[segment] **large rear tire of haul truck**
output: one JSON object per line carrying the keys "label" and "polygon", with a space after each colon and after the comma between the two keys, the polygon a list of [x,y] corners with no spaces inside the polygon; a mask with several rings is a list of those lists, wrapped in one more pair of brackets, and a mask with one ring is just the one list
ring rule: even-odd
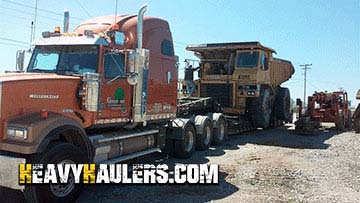
{"label": "large rear tire of haul truck", "polygon": [[[26,186],[24,192],[25,199],[29,202],[37,202],[41,203],[46,202],[73,202],[77,199],[80,194],[82,188],[82,184],[74,184],[74,177],[71,173],[69,176],[69,184],[50,184]],[[31,163],[54,164],[73,164],[86,163],[88,162],[87,157],[79,148],[72,144],[60,142],[52,145],[49,145],[48,150],[43,153],[37,155],[28,161]]]}
{"label": "large rear tire of haul truck", "polygon": [[253,124],[258,128],[262,128],[264,129],[268,128],[270,123],[273,109],[274,99],[273,94],[272,96],[271,91],[269,88],[265,88],[260,91],[260,95],[257,99],[253,101],[251,116]]}
{"label": "large rear tire of haul truck", "polygon": [[288,88],[285,88],[279,87],[278,90],[275,103],[275,114],[277,119],[281,120],[286,121],[290,120],[291,113],[290,112],[290,92]]}

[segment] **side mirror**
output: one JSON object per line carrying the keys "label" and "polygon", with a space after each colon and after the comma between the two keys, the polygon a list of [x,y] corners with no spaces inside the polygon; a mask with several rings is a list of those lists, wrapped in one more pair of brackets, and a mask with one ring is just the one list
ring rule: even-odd
{"label": "side mirror", "polygon": [[130,51],[128,54],[128,73],[130,73],[131,74],[135,72],[135,63],[136,55],[135,51]]}
{"label": "side mirror", "polygon": [[124,45],[125,36],[123,32],[115,31],[115,44],[120,45]]}
{"label": "side mirror", "polygon": [[24,62],[25,54],[25,50],[18,50],[16,53],[16,70],[22,72],[24,71]]}
{"label": "side mirror", "polygon": [[109,38],[110,36],[111,41],[117,45],[124,45],[125,37],[124,33],[119,31],[113,30],[109,30],[111,31],[106,32],[106,34]]}
{"label": "side mirror", "polygon": [[135,69],[136,57],[136,52],[133,50],[132,50],[128,52],[128,59],[127,67],[128,65],[127,72],[127,82],[131,85],[136,85],[138,81],[138,74],[137,74]]}

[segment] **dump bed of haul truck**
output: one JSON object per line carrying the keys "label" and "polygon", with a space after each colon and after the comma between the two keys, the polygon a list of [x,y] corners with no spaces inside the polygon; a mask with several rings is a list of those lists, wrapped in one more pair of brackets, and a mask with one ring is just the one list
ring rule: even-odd
{"label": "dump bed of haul truck", "polygon": [[257,127],[267,128],[272,120],[280,120],[287,121],[290,116],[290,99],[289,90],[279,86],[284,82],[290,79],[294,72],[294,68],[290,61],[282,60],[284,59],[273,58],[273,53],[276,53],[273,49],[266,47],[257,42],[236,42],[234,43],[220,43],[193,45],[188,45],[186,49],[192,51],[200,60],[201,69],[199,73],[199,79],[197,82],[197,89],[196,96],[207,97],[211,97],[219,102],[224,108],[225,113],[233,115],[243,115],[247,114],[252,118],[253,124]]}

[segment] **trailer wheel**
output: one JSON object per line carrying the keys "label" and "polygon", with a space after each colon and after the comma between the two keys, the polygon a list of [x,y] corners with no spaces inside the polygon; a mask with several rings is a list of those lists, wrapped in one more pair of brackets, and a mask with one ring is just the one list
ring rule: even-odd
{"label": "trailer wheel", "polygon": [[288,88],[284,88],[280,87],[278,93],[276,97],[275,106],[275,114],[278,119],[285,121],[289,121],[290,119],[290,92]]}
{"label": "trailer wheel", "polygon": [[180,140],[175,140],[174,145],[174,154],[176,158],[187,158],[191,157],[195,149],[196,138],[196,134],[195,127],[191,124],[188,125],[187,124],[183,130],[184,135],[184,139]]}
{"label": "trailer wheel", "polygon": [[[69,175],[69,176],[69,183],[65,184],[56,184],[36,185],[26,186],[24,192],[25,199],[29,202],[74,202],[79,195],[82,189],[82,184],[75,184],[73,174]],[[36,155],[33,159],[29,160],[30,163],[55,164],[70,164],[87,163],[87,157],[79,148],[72,144],[66,143],[58,143],[53,145],[49,150],[43,153]]]}
{"label": "trailer wheel", "polygon": [[217,125],[215,129],[214,127],[213,135],[213,139],[212,143],[215,145],[221,145],[227,137],[227,127],[225,119],[222,117],[220,117],[217,122]]}
{"label": "trailer wheel", "polygon": [[196,137],[196,149],[199,150],[205,150],[209,149],[210,146],[212,142],[213,136],[213,129],[211,121],[207,118],[204,122],[202,126],[202,133]]}
{"label": "trailer wheel", "polygon": [[263,89],[262,91],[261,89],[260,97],[259,97],[257,102],[255,114],[252,115],[252,119],[256,127],[263,128],[263,129],[268,128],[269,125],[271,120],[272,112],[274,101],[274,99],[270,92],[270,89]]}

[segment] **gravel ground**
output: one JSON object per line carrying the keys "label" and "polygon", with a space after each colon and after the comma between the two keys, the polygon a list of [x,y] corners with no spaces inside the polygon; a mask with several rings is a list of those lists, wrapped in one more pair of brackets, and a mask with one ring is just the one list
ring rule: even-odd
{"label": "gravel ground", "polygon": [[[230,138],[223,146],[212,148],[208,151],[196,152],[192,158],[187,160],[171,159],[164,159],[160,156],[144,158],[140,161],[165,163],[171,166],[177,163],[215,163],[220,165],[220,185],[166,185],[136,186],[110,185],[86,187],[78,200],[79,203],[106,202],[211,202],[324,202],[360,202],[360,134],[355,134],[351,132],[340,133],[332,130],[326,130],[312,136],[297,135],[293,132],[293,125],[281,128],[263,131],[258,131],[230,137]],[[21,197],[17,193],[10,191],[0,191],[0,196],[4,199],[18,198],[14,202],[22,202]]]}

